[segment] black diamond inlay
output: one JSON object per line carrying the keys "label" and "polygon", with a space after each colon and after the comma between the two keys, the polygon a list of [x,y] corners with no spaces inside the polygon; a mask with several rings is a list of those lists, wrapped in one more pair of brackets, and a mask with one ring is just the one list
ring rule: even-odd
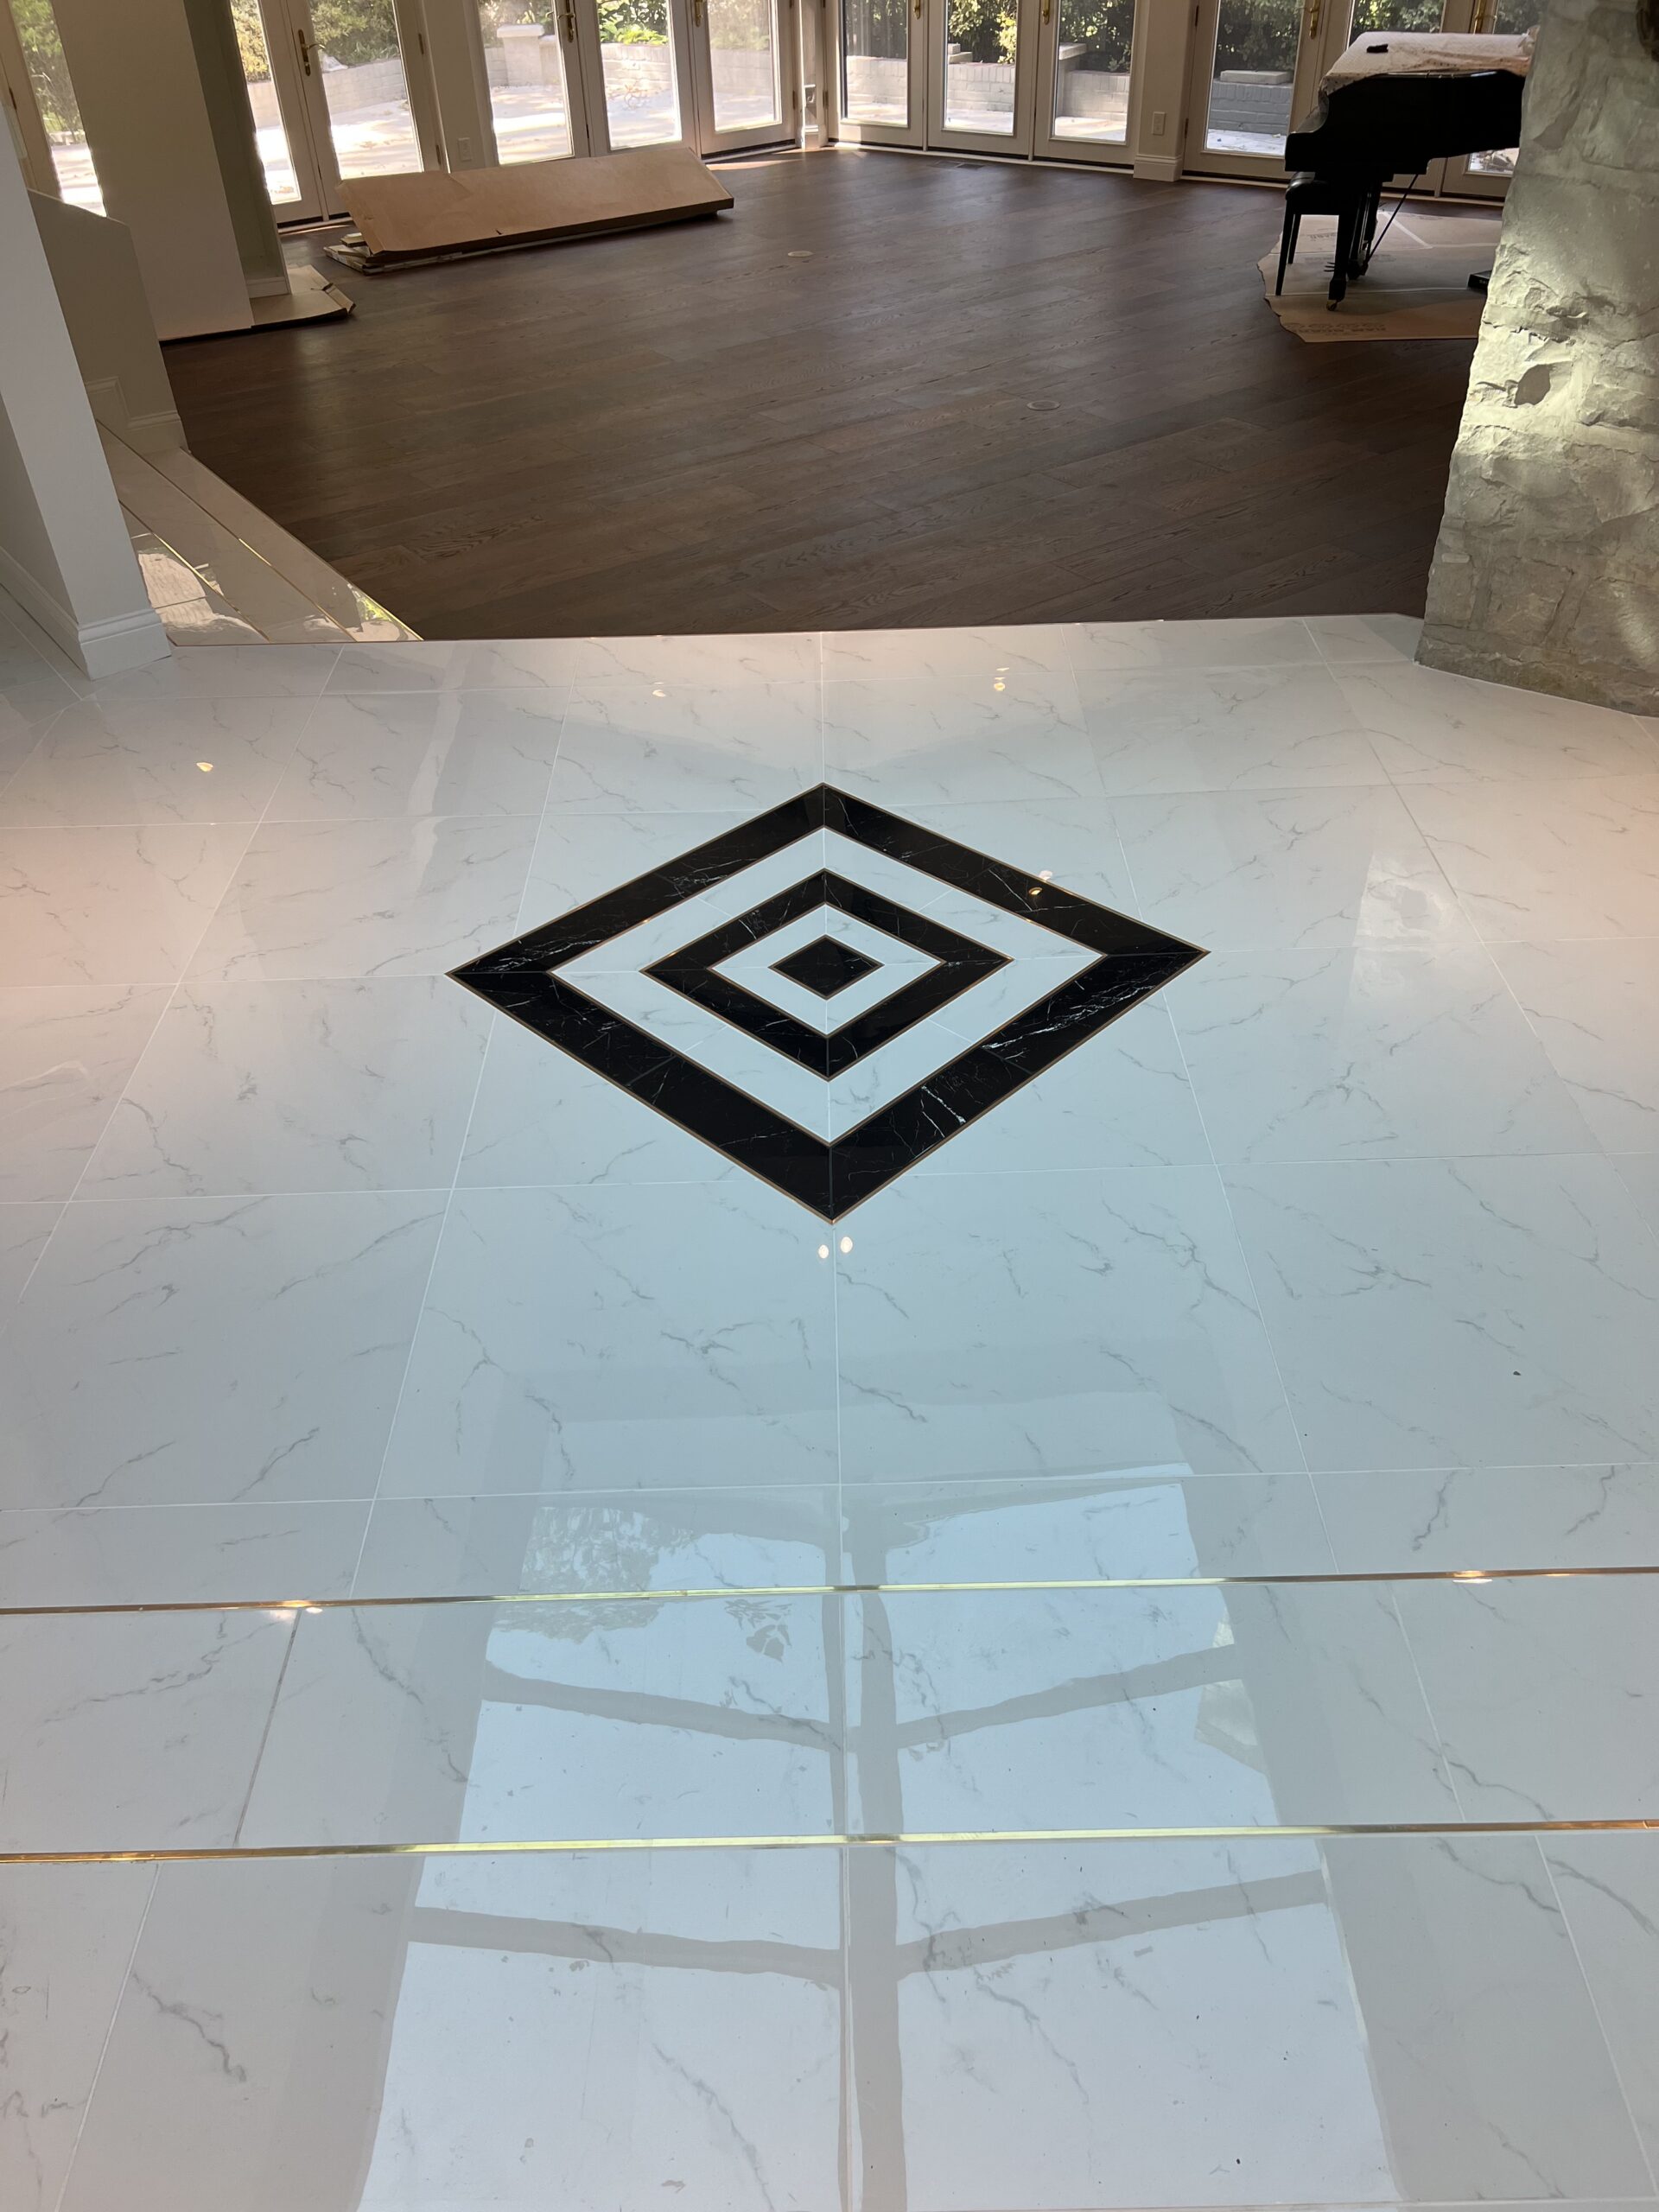
{"label": "black diamond inlay", "polygon": [[[650,967],[645,972],[828,1081],[1007,963],[1005,957],[828,869],[821,869]],[[931,963],[859,1016],[827,1035],[757,995],[717,969],[746,945],[762,942],[788,923],[830,905],[929,957]]]}
{"label": "black diamond inlay", "polygon": [[[835,1220],[1203,957],[1201,949],[1027,874],[828,785],[821,785],[453,971],[455,980],[825,1218]],[[824,828],[1053,932],[1096,957],[1020,1014],[831,1143],[820,1139],[593,999],[557,972],[575,958]],[[1004,963],[1002,956],[823,869],[652,967],[650,973],[827,1076],[916,1020],[919,977],[826,1039],[711,971],[714,964],[826,901],[930,955],[947,1000]]]}
{"label": "black diamond inlay", "polygon": [[824,936],[770,964],[774,971],[827,1001],[875,970],[879,963],[845,943]]}

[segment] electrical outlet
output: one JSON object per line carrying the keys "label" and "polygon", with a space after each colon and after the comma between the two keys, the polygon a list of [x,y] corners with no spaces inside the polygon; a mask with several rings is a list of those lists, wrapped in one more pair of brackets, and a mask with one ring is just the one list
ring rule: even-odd
{"label": "electrical outlet", "polygon": [[471,161],[473,152],[472,142],[469,137],[458,135],[454,141],[458,161],[464,164]]}
{"label": "electrical outlet", "polygon": [[1166,130],[1166,112],[1163,111],[1154,111],[1151,119],[1151,136],[1164,136]]}

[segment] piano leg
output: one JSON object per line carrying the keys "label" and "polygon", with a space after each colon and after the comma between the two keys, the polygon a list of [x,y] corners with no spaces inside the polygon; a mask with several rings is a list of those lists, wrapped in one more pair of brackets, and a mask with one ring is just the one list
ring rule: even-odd
{"label": "piano leg", "polygon": [[1363,232],[1364,202],[1363,196],[1357,195],[1345,201],[1338,214],[1335,252],[1327,301],[1328,310],[1335,310],[1344,298],[1351,273],[1356,273],[1355,265]]}

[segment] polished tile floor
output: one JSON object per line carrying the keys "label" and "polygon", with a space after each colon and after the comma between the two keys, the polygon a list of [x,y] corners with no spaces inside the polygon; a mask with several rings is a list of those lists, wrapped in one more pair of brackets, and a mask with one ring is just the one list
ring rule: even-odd
{"label": "polished tile floor", "polygon": [[682,639],[219,647],[96,684],[71,675],[14,611],[0,634],[0,2194],[7,2212],[1136,2212],[1136,2208],[1655,2202],[1658,2129],[1659,1681],[1659,724],[1430,674],[1400,618]]}

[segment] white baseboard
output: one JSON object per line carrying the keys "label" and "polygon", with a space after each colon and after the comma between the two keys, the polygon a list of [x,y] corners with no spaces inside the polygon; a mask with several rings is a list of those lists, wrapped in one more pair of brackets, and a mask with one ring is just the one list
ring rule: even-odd
{"label": "white baseboard", "polygon": [[1179,156],[1139,156],[1133,164],[1133,175],[1137,178],[1173,183],[1179,179],[1180,167]]}
{"label": "white baseboard", "polygon": [[149,607],[84,626],[3,547],[0,547],[0,583],[50,638],[90,677],[109,676],[165,658],[171,649],[159,617]]}
{"label": "white baseboard", "polygon": [[245,286],[250,298],[283,296],[290,293],[293,287],[286,272],[281,275],[251,276],[245,277]]}
{"label": "white baseboard", "polygon": [[181,420],[175,410],[159,410],[143,415],[130,414],[119,380],[113,378],[89,382],[86,387],[94,419],[134,450],[143,454],[183,448],[187,443]]}

